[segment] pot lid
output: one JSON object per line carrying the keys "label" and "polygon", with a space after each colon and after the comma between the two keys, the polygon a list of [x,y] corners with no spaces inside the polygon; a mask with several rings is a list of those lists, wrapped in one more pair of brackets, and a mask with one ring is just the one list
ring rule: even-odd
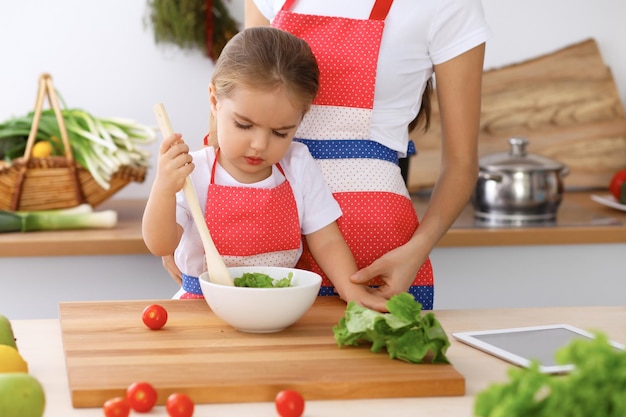
{"label": "pot lid", "polygon": [[559,171],[565,168],[563,164],[543,156],[534,154],[527,153],[526,148],[528,142],[527,138],[513,137],[508,140],[511,148],[508,152],[503,152],[486,155],[479,159],[480,168],[491,172],[514,171]]}

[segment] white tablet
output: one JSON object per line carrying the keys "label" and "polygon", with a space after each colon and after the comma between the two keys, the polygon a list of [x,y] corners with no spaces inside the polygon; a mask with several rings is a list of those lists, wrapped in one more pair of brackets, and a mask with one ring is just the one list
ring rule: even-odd
{"label": "white tablet", "polygon": [[[495,356],[522,367],[529,367],[532,360],[537,360],[540,365],[540,370],[545,373],[565,373],[574,369],[572,364],[557,364],[555,358],[556,352],[561,348],[567,345],[574,339],[594,338],[593,334],[570,325],[564,324],[551,325],[537,326],[492,330],[451,333],[455,339]],[[616,342],[610,341],[611,345],[618,349],[623,350],[624,346]]]}

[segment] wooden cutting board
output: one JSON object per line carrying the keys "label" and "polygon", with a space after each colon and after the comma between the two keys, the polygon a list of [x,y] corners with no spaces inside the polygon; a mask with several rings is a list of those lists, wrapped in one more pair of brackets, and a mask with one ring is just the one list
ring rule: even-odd
{"label": "wooden cutting board", "polygon": [[[588,188],[608,188],[610,180],[615,171],[626,168],[626,117],[611,70],[605,65],[596,41],[589,39],[523,62],[485,71],[483,75],[482,94],[482,104],[478,151],[480,156],[511,150],[507,139],[516,136],[529,139],[528,152],[545,156],[568,166],[571,173],[564,178],[564,184],[567,189]],[[441,132],[436,92],[433,96],[433,107],[430,130],[425,134],[421,131],[414,131],[411,136],[415,142],[417,153],[410,161],[408,186],[410,191],[431,188],[438,177],[441,154]]]}
{"label": "wooden cutting board", "polygon": [[[465,394],[465,378],[451,365],[412,364],[390,359],[386,352],[372,353],[369,345],[338,348],[331,329],[345,313],[345,304],[335,297],[320,297],[308,313],[297,323],[282,332],[271,334],[251,334],[239,332],[223,322],[212,313],[204,300],[115,301],[101,302],[66,302],[60,304],[60,321],[67,372],[73,407],[100,407],[107,399],[124,394],[126,387],[137,381],[149,381],[158,391],[160,405],[173,392],[186,392],[197,403],[211,403],[273,401],[277,392],[283,389],[296,389],[308,400],[442,396],[459,396]],[[142,310],[153,301],[168,309],[168,322],[162,330],[150,331],[141,321]]]}

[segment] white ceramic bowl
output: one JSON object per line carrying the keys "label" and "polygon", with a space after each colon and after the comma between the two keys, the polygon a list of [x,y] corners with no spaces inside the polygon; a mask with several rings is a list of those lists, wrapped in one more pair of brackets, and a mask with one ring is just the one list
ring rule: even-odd
{"label": "white ceramic bowl", "polygon": [[278,332],[293,324],[303,316],[314,303],[321,285],[321,278],[318,274],[300,269],[264,266],[255,267],[236,267],[228,268],[232,278],[240,277],[245,273],[256,272],[266,274],[275,279],[287,277],[288,273],[292,271],[293,275],[290,287],[276,288],[258,288],[238,287],[210,283],[207,272],[201,275],[199,281],[206,301],[213,312],[220,318],[235,328],[243,332],[260,333]]}

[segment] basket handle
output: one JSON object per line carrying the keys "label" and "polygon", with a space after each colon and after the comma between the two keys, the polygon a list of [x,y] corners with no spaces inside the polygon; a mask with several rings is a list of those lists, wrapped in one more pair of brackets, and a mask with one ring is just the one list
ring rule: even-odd
{"label": "basket handle", "polygon": [[85,199],[81,189],[72,151],[70,145],[69,138],[56,91],[53,86],[52,79],[48,73],[42,73],[39,78],[38,93],[36,99],[32,125],[29,134],[24,155],[22,159],[23,163],[16,179],[15,190],[12,197],[11,208],[14,211],[18,209],[24,179],[35,141],[43,108],[44,100],[47,97],[49,103],[55,113],[65,151],[65,155],[73,183],[77,201],[84,203]]}
{"label": "basket handle", "polygon": [[74,161],[65,123],[63,117],[56,92],[53,86],[51,76],[45,72],[39,79],[39,88],[36,100],[33,119],[23,159],[26,163],[30,159],[32,148],[34,145],[43,108],[44,99],[47,97],[49,102],[55,113],[65,151],[65,155],[69,163]]}

